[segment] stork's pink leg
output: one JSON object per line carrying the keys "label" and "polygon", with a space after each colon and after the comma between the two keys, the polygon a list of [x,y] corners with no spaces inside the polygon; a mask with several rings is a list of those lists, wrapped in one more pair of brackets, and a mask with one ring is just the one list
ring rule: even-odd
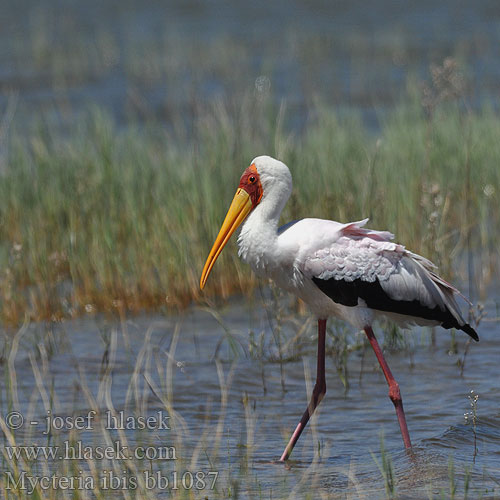
{"label": "stork's pink leg", "polygon": [[317,364],[317,373],[316,380],[310,402],[303,415],[293,434],[280,459],[282,462],[288,459],[295,445],[313,413],[323,398],[326,392],[325,367],[325,347],[326,325],[326,319],[318,319],[318,341]]}
{"label": "stork's pink leg", "polygon": [[403,440],[404,442],[405,448],[411,448],[411,443],[404,412],[402,400],[398,383],[395,380],[387,363],[384,358],[383,354],[372,329],[370,326],[366,326],[364,330],[373,349],[385,376],[386,379],[389,386],[389,396],[395,407]]}

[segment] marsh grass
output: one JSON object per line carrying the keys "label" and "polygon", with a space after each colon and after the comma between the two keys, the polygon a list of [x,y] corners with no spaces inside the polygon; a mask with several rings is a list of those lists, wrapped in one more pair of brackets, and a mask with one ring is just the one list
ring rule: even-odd
{"label": "marsh grass", "polygon": [[[0,220],[1,317],[6,322],[19,323],[23,317],[56,319],[99,310],[133,310],[184,307],[193,300],[202,300],[198,286],[199,274],[244,167],[257,154],[277,155],[290,165],[294,179],[294,193],[284,212],[283,221],[309,216],[348,221],[371,216],[370,227],[393,230],[398,241],[434,260],[446,277],[466,279],[473,269],[479,288],[492,278],[498,259],[499,192],[500,120],[493,110],[465,111],[457,101],[438,104],[430,117],[425,114],[417,90],[411,86],[401,105],[384,117],[380,131],[374,137],[356,116],[341,117],[317,103],[301,136],[292,136],[287,132],[284,108],[276,109],[271,98],[257,99],[250,93],[235,105],[221,100],[200,107],[188,130],[179,125],[173,131],[152,120],[140,126],[118,127],[102,109],[92,109],[61,134],[41,124],[22,134],[12,125],[4,140],[5,155],[1,165]],[[203,297],[251,291],[256,284],[249,271],[235,257],[235,243],[231,242],[215,267]]]}
{"label": "marsh grass", "polygon": [[[227,421],[227,411],[236,401],[233,377],[239,361],[231,355],[229,361],[214,360],[219,389],[218,401],[199,402],[206,414],[200,419],[186,418],[179,410],[176,378],[185,376],[176,352],[183,333],[181,323],[172,324],[159,344],[153,339],[156,327],[153,322],[144,333],[140,349],[131,348],[128,322],[109,324],[105,319],[100,327],[104,340],[100,343],[94,359],[107,358],[99,370],[92,374],[92,364],[75,353],[71,354],[72,366],[63,376],[75,378],[72,396],[55,386],[54,378],[61,377],[59,363],[51,363],[49,354],[54,335],[65,335],[42,325],[24,325],[4,348],[8,362],[3,365],[4,384],[0,391],[2,412],[0,419],[2,441],[0,491],[5,499],[107,498],[150,499],[164,496],[175,499],[210,498],[368,498],[396,498],[423,486],[445,498],[474,490],[474,477],[466,467],[465,476],[450,462],[440,478],[417,460],[403,476],[396,468],[409,459],[401,456],[396,460],[386,448],[382,434],[379,448],[366,463],[351,463],[348,467],[329,460],[331,449],[322,442],[316,413],[312,418],[309,435],[304,435],[303,446],[313,450],[311,461],[301,462],[299,450],[287,468],[270,462],[266,467],[276,467],[276,480],[271,483],[260,480],[255,468],[255,458],[262,444],[258,426],[261,415],[245,392],[240,393],[244,419],[239,438]],[[63,448],[65,441],[76,447],[79,442],[94,449],[99,446],[112,446],[117,440],[130,451],[144,446],[159,451],[167,449],[163,458],[146,459],[113,457],[104,459],[57,460],[40,454],[36,457],[23,454],[16,458],[10,457],[7,448],[36,445]],[[40,419],[40,415],[84,415],[90,410],[97,412],[92,430],[54,430],[46,437],[29,426],[21,431],[10,429],[5,420],[7,410],[22,412],[26,421]],[[115,416],[120,411],[136,416],[154,414],[159,408],[170,415],[170,431],[112,430],[105,425],[105,414],[108,410]],[[178,489],[162,490],[144,482],[145,472],[171,478],[176,471],[180,478],[185,472],[198,470],[219,472],[214,489],[185,488],[180,480]],[[7,481],[7,471],[15,482],[25,471],[29,476],[93,477],[94,489],[70,488],[66,490],[36,486],[32,493]],[[103,484],[103,477],[112,475],[120,481],[120,488],[111,489]],[[305,359],[304,368],[308,393],[312,390],[311,369]],[[71,342],[62,343],[58,354],[71,353]],[[116,401],[118,378],[126,380],[125,388],[120,388],[120,402]],[[22,379],[34,379],[29,397]],[[336,479],[330,487],[322,483],[324,477]],[[137,478],[137,487],[132,487],[132,478]],[[284,331],[283,341],[289,340]],[[27,357],[29,365],[22,364]]]}
{"label": "marsh grass", "polygon": [[[200,461],[206,468],[221,461],[225,412],[232,371],[225,375],[219,362],[217,366],[221,392],[220,411],[214,419],[208,414],[197,445],[187,444],[186,439],[190,430],[187,423],[174,407],[173,374],[176,347],[180,332],[178,325],[173,330],[169,351],[154,352],[151,345],[152,326],[145,334],[143,348],[137,353],[129,353],[134,357],[125,399],[125,409],[132,415],[147,415],[153,403],[169,414],[172,431],[160,447],[158,432],[111,430],[106,426],[104,414],[108,411],[117,414],[112,395],[113,373],[117,368],[116,351],[119,333],[115,330],[109,331],[109,344],[104,346],[107,361],[100,371],[98,387],[91,387],[88,374],[75,358],[75,373],[78,377],[73,408],[68,408],[66,395],[53,393],[51,368],[46,357],[39,360],[30,354],[31,365],[36,389],[27,402],[18,398],[18,381],[15,363],[22,337],[29,334],[26,329],[19,330],[10,346],[9,353],[10,363],[5,368],[5,375],[9,383],[1,392],[8,403],[7,408],[23,412],[26,419],[39,419],[40,411],[54,415],[74,415],[86,408],[95,412],[96,418],[90,439],[86,430],[52,431],[43,443],[44,438],[29,431],[20,433],[10,429],[2,414],[0,424],[3,434],[1,491],[5,498],[117,498],[156,498],[161,489],[149,487],[143,475],[146,470],[151,475],[160,473],[165,477],[171,473],[200,468]],[[24,454],[11,458],[5,446],[13,448],[36,444],[49,446],[53,449],[63,450],[66,440],[75,447],[79,442],[94,446],[112,446],[117,440],[130,451],[140,446],[163,450],[164,457],[124,459],[119,456],[100,460],[91,459],[61,460],[41,455],[34,458]],[[76,482],[77,487],[49,488],[37,485],[33,488],[15,487],[14,483],[22,477],[23,471],[33,477],[45,475],[68,478],[93,477],[95,488],[89,489]],[[170,498],[198,498],[203,494],[184,487],[181,480],[178,488],[169,487]],[[209,492],[226,497],[218,485],[231,483],[230,471],[229,476],[216,482],[216,487]],[[112,476],[123,483],[118,487],[110,488],[111,482],[103,483],[103,478]],[[248,445],[251,449],[251,429],[248,430]],[[215,419],[216,431],[209,431]],[[138,479],[135,485],[129,482],[131,477]],[[249,409],[248,421],[251,426],[252,417]],[[123,327],[120,334],[127,335]],[[12,479],[7,481],[7,471]]]}
{"label": "marsh grass", "polygon": [[378,468],[380,472],[383,477],[386,495],[387,498],[392,499],[396,498],[396,484],[394,471],[391,457],[387,452],[385,448],[383,435],[381,435],[380,452],[380,462],[372,452],[372,457]]}

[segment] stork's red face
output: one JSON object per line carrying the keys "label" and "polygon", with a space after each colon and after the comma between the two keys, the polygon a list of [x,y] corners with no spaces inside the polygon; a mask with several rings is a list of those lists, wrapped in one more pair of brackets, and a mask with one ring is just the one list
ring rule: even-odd
{"label": "stork's red face", "polygon": [[263,194],[259,175],[256,168],[254,164],[251,164],[244,172],[240,180],[239,189],[243,189],[249,196],[251,200],[253,209],[260,202]]}
{"label": "stork's red face", "polygon": [[241,224],[252,210],[258,205],[262,198],[263,192],[260,178],[255,165],[251,164],[244,172],[242,176],[237,190],[223,223],[218,235],[210,252],[203,269],[200,281],[200,288],[203,289],[214,264],[230,237]]}

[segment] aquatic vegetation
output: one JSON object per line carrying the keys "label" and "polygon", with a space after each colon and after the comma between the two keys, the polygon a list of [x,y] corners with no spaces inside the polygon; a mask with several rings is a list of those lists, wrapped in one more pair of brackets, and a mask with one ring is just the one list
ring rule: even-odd
{"label": "aquatic vegetation", "polygon": [[342,116],[318,104],[302,134],[292,136],[284,125],[284,111],[275,109],[271,99],[257,100],[250,94],[235,107],[221,101],[201,105],[189,131],[179,122],[171,130],[152,118],[144,124],[120,127],[101,109],[92,109],[61,134],[39,124],[22,133],[11,124],[1,168],[0,199],[0,315],[5,322],[18,323],[23,317],[56,319],[99,310],[129,310],[178,308],[209,296],[251,292],[257,282],[231,251],[225,253],[202,298],[198,290],[199,273],[242,167],[256,154],[264,152],[282,157],[293,171],[295,190],[283,220],[312,216],[354,221],[370,215],[373,228],[389,228],[407,247],[433,259],[446,277],[472,278],[474,296],[490,280],[498,264],[498,232],[491,229],[499,226],[499,148],[500,118],[491,108],[465,112],[457,101],[437,104],[430,118],[424,111],[417,90],[412,89],[395,110],[384,116],[378,133],[369,132],[357,116]]}
{"label": "aquatic vegetation", "polygon": [[478,452],[477,445],[477,418],[478,420],[477,411],[477,404],[479,397],[472,389],[468,397],[470,405],[471,411],[465,413],[464,417],[466,424],[472,423],[473,434],[474,438],[474,451],[473,455],[474,461]]}
{"label": "aquatic vegetation", "polygon": [[[339,440],[356,419],[333,413],[315,415],[300,451],[287,465],[273,463],[269,454],[280,440],[278,415],[265,407],[283,408],[283,401],[256,397],[244,358],[233,357],[231,349],[226,350],[229,357],[207,361],[204,349],[214,350],[214,341],[207,342],[199,354],[184,363],[186,353],[194,350],[186,322],[149,320],[141,326],[130,321],[111,322],[106,318],[97,318],[95,322],[76,321],[58,325],[24,325],[13,338],[5,335],[3,374],[5,382],[0,389],[1,411],[0,491],[7,498],[57,499],[66,494],[72,498],[97,498],[152,499],[165,494],[174,499],[193,498],[318,498],[396,498],[411,495],[433,498],[476,497],[490,485],[493,495],[498,492],[493,463],[476,465],[463,455],[464,444],[451,455],[457,436],[436,431],[436,437],[428,444],[417,442],[412,453],[400,450],[400,443],[395,447],[381,434],[372,451],[363,443],[351,443],[358,451],[343,458],[338,455]],[[268,383],[280,387],[280,369],[277,360],[263,360],[270,375]],[[28,483],[28,477],[70,478],[54,487]],[[89,332],[103,339],[87,353],[79,351]],[[205,389],[212,387],[211,393],[196,392],[187,402],[185,393],[193,384],[192,377]],[[317,423],[318,418],[335,421],[334,427],[344,432],[325,432]],[[142,415],[153,418],[153,429],[135,426]],[[48,354],[54,336],[62,339],[58,353]],[[207,334],[213,339],[218,334],[226,336],[220,323],[214,319],[217,330]],[[24,416],[25,426],[16,430],[15,412]],[[95,458],[98,450],[113,449],[107,457]],[[58,460],[61,450],[67,450],[72,459]],[[310,391],[311,382],[305,362],[306,381]],[[41,426],[25,425],[31,421],[43,422]],[[167,426],[158,427],[157,414]],[[74,337],[77,328],[82,328],[80,339]],[[273,333],[268,331],[269,341],[274,342]],[[160,478],[170,478],[168,487]],[[281,332],[286,344],[288,332]],[[214,376],[212,382],[207,379],[209,372]],[[189,366],[198,358],[198,366]],[[137,453],[147,450],[147,457]]]}
{"label": "aquatic vegetation", "polygon": [[383,436],[381,437],[380,452],[380,463],[374,454],[372,452],[372,457],[384,479],[384,484],[387,498],[392,499],[396,497],[396,487],[393,467],[392,460],[385,449]]}

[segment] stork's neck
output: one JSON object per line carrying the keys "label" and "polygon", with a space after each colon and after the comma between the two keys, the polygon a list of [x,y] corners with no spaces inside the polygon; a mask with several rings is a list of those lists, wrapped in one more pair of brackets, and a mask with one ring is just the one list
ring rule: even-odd
{"label": "stork's neck", "polygon": [[257,206],[250,214],[244,223],[238,239],[239,255],[245,262],[249,263],[256,272],[263,271],[267,269],[271,262],[276,262],[278,231],[278,224],[281,213],[291,193],[291,186],[285,185],[274,185],[272,190],[266,194],[265,190],[261,202]]}

